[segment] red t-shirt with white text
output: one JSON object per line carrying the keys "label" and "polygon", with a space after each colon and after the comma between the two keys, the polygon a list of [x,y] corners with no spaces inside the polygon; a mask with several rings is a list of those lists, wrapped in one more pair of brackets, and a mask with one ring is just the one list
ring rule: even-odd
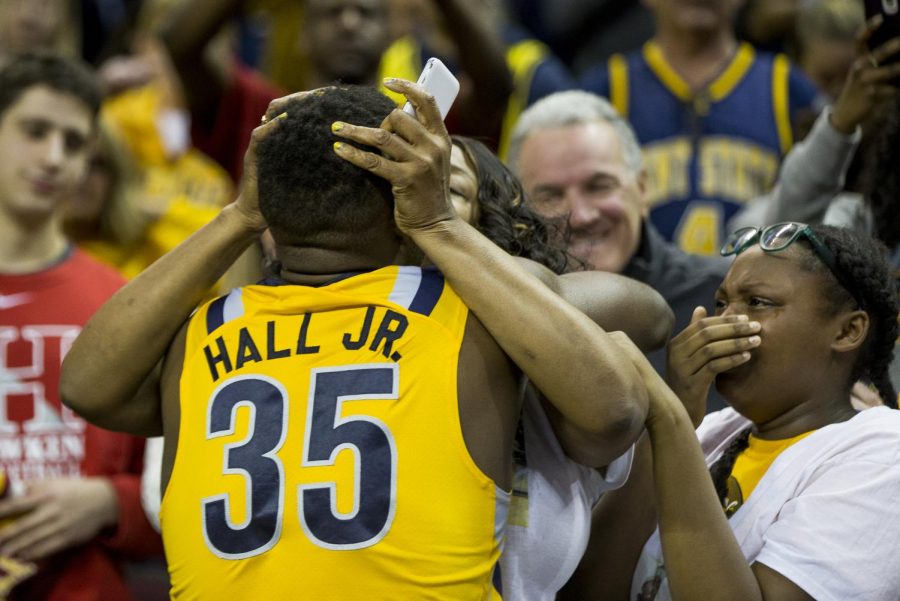
{"label": "red t-shirt with white text", "polygon": [[37,596],[50,599],[129,599],[117,563],[118,551],[132,556],[159,553],[161,541],[144,516],[140,503],[140,479],[143,456],[143,439],[111,432],[90,425],[61,404],[58,384],[62,359],[88,319],[125,282],[119,274],[74,248],[61,262],[38,272],[20,275],[0,274],[0,467],[9,477],[13,493],[21,492],[27,481],[53,478],[108,476],[119,496],[119,525],[114,532],[99,537],[82,548],[69,550],[47,562],[44,570],[27,583],[42,590]]}

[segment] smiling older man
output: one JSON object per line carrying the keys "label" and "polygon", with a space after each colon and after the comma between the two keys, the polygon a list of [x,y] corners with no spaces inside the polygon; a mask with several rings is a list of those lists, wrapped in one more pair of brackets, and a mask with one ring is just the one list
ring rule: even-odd
{"label": "smiling older man", "polygon": [[[641,151],[632,129],[607,101],[593,94],[581,91],[566,91],[546,97],[524,112],[513,133],[508,163],[520,178],[534,208],[545,217],[562,222],[569,253],[586,268],[620,273],[647,284],[661,293],[675,313],[675,332],[689,324],[695,308],[702,304],[711,314],[714,294],[728,268],[728,260],[687,254],[662,238],[647,218],[648,213],[646,175],[642,165]],[[664,373],[665,352],[661,350],[650,354],[651,362],[660,373]],[[724,407],[717,393],[712,390],[709,405],[710,411]]]}

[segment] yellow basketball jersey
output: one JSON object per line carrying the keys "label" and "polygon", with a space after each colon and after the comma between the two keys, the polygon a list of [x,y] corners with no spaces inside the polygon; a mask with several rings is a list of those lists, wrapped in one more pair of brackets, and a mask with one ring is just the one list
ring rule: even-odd
{"label": "yellow basketball jersey", "polygon": [[477,467],[467,451],[460,426],[457,396],[457,363],[468,310],[437,271],[412,267],[390,267],[346,278],[321,287],[261,284],[238,289],[199,308],[189,323],[180,388],[181,416],[178,446],[171,477],[162,501],[161,521],[174,599],[310,600],[476,600],[492,598],[492,580],[509,496]]}

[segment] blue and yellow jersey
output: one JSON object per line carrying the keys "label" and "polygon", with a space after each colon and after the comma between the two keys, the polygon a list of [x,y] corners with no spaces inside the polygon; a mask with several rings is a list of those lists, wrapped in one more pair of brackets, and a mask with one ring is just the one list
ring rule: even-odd
{"label": "blue and yellow jersey", "polygon": [[172,474],[161,504],[161,521],[174,599],[255,599],[378,600],[417,599],[450,600],[495,598],[491,580],[498,557],[508,498],[474,463],[463,441],[457,398],[457,365],[468,309],[437,271],[395,266],[348,277],[324,286],[258,285],[240,288],[201,307],[189,322],[180,388],[180,430]]}
{"label": "blue and yellow jersey", "polygon": [[620,114],[630,121],[642,146],[645,166],[648,173],[648,199],[653,223],[664,237],[689,252],[714,255],[719,249],[727,220],[746,202],[769,191],[775,183],[780,162],[793,143],[792,119],[803,109],[813,110],[818,95],[813,85],[782,56],[758,52],[744,42],[718,77],[702,90],[695,93],[665,59],[659,46],[650,40],[640,52],[612,56],[606,65],[585,74],[581,87],[609,98]]}

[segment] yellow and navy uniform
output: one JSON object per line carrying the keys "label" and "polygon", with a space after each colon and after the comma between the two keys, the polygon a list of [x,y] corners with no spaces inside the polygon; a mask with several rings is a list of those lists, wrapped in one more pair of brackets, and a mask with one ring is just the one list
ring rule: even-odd
{"label": "yellow and navy uniform", "polygon": [[648,196],[652,221],[661,234],[688,252],[711,255],[719,250],[726,222],[746,202],[769,191],[774,184],[781,160],[793,144],[792,120],[803,111],[813,111],[819,100],[815,87],[782,55],[763,54],[744,42],[718,77],[702,90],[694,91],[666,60],[660,47],[652,40],[636,53],[612,55],[607,64],[587,72],[581,80],[582,88],[609,98],[620,114],[631,123],[643,150],[644,163],[648,174]]}
{"label": "yellow and navy uniform", "polygon": [[406,599],[454,600],[495,598],[491,578],[498,559],[509,496],[475,465],[464,444],[457,401],[457,365],[468,309],[436,270],[396,266],[349,276],[318,288],[270,283],[240,288],[199,308],[188,325],[180,392],[180,428],[172,475],[162,501],[161,521],[174,599],[224,599],[238,594],[243,599],[389,600]]}

